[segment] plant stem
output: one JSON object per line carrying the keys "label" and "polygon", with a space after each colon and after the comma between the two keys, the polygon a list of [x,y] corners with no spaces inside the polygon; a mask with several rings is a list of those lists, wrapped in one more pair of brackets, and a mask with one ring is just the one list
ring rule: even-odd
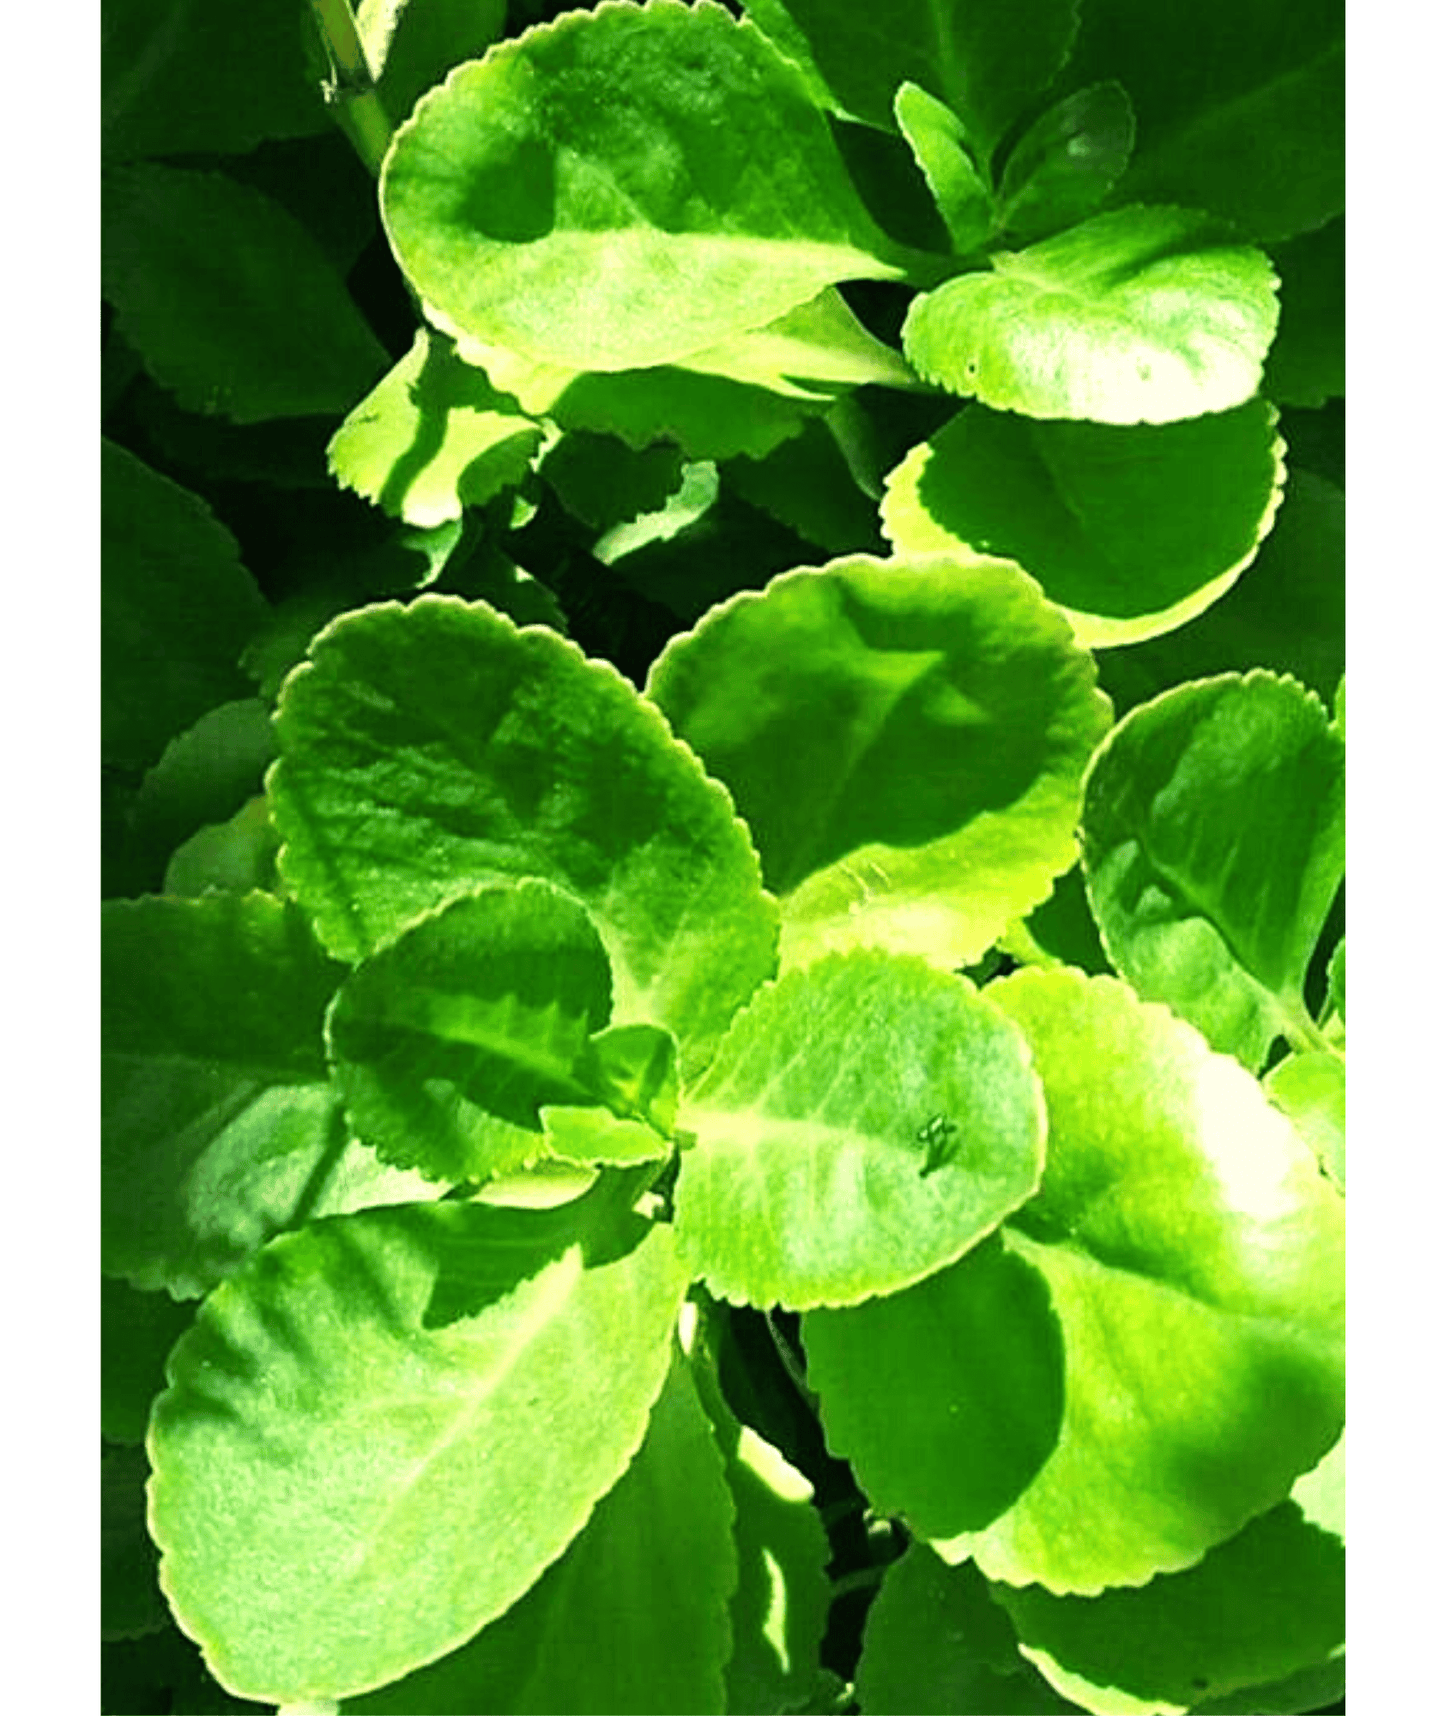
{"label": "plant stem", "polygon": [[340,124],[369,172],[377,177],[394,129],[376,90],[374,72],[368,60],[348,0],[311,0],[312,12],[333,65],[333,79],[327,96]]}

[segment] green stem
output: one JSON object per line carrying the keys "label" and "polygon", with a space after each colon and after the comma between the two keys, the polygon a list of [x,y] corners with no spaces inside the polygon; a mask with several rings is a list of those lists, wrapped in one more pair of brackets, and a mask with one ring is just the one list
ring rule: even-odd
{"label": "green stem", "polygon": [[348,0],[311,0],[312,12],[333,66],[333,80],[327,95],[340,125],[370,173],[377,176],[390,143],[393,129],[376,89],[373,70],[367,59]]}

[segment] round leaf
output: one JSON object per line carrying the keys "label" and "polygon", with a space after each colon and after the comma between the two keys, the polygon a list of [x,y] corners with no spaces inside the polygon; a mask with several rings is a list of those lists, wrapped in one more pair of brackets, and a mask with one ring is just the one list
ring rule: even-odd
{"label": "round leaf", "polygon": [[579,1064],[591,1033],[605,1025],[612,1004],[606,952],[583,907],[545,883],[526,881],[464,896],[418,920],[360,964],[339,989],[326,1021],[332,1073],[356,1133],[385,1159],[449,1182],[480,1179],[522,1164],[542,1151],[540,1104],[596,1100]]}
{"label": "round leaf", "polygon": [[1284,487],[1284,443],[1275,431],[1277,413],[1258,398],[1233,410],[1160,426],[1037,420],[971,405],[911,453],[888,479],[882,509],[885,532],[899,553],[968,552],[1007,557],[1023,566],[1067,614],[1080,645],[1096,648],[1136,642],[1183,625],[1223,595],[1252,560],[1273,521]]}
{"label": "round leaf", "polygon": [[348,1696],[389,1682],[457,1647],[511,1607],[574,1537],[634,1456],[667,1370],[671,1334],[686,1283],[667,1232],[627,1213],[627,1187],[606,1182],[582,1200],[555,1210],[500,1209],[454,1202],[376,1210],[311,1226],[270,1246],[212,1295],[170,1361],[171,1386],[152,1413],[151,1529],[163,1552],[162,1583],[185,1630],[201,1644],[214,1675],[237,1695],[275,1703]]}
{"label": "round leaf", "polygon": [[803,1321],[809,1385],[817,1392],[830,1448],[851,1462],[875,1509],[904,1515],[917,1536],[943,1538],[988,1525],[1011,1505],[1034,1478],[1058,1441],[1064,1404],[1064,1352],[1060,1331],[1043,1278],[993,1236],[959,1261],[902,1292],[872,1299],[850,1309],[811,1311]]}
{"label": "round leaf", "polygon": [[388,603],[343,616],[312,641],[311,660],[286,682],[276,718],[281,757],[269,779],[273,818],[286,843],[278,867],[334,952],[358,960],[422,912],[490,880],[531,875],[551,881],[587,906],[611,960],[617,1022],[659,1024],[679,1037],[685,1073],[704,1065],[733,1012],[774,967],[775,908],[760,890],[756,858],[726,796],[617,671],[542,628],[518,629],[487,605],[425,596],[407,608]]}
{"label": "round leaf", "polygon": [[1258,671],[1183,684],[1131,712],[1113,731],[1090,767],[1083,804],[1084,864],[1090,899],[1110,960],[1143,996],[1164,1001],[1203,1031],[1212,1044],[1256,1068],[1281,1030],[1311,1041],[1317,1036],[1301,995],[1308,965],[1344,872],[1344,744],[1317,698],[1293,681]]}
{"label": "round leaf", "polygon": [[676,1197],[678,1247],[716,1295],[738,1303],[796,1308],[849,1304],[911,1284],[963,1255],[1034,1191],[1042,1169],[1044,1122],[1037,1084],[1019,1034],[963,981],[910,958],[861,950],[824,959],[769,986],[739,1015],[705,1077],[685,1094],[679,1122],[698,1136],[683,1156]]}
{"label": "round leaf", "polygon": [[1085,419],[1114,424],[1163,423],[1236,407],[1256,393],[1279,313],[1275,277],[1265,254],[1242,244],[1209,216],[1176,208],[1133,207],[1104,214],[1022,251],[994,253],[990,269],[966,274],[913,301],[903,330],[904,352],[921,375],[952,392],[1031,417]]}
{"label": "round leaf", "polygon": [[442,327],[536,358],[588,370],[619,370],[665,363],[772,320],[840,279],[899,277],[897,250],[873,224],[851,184],[823,116],[810,102],[796,70],[751,26],[737,23],[721,6],[654,0],[568,15],[494,47],[483,60],[463,65],[423,101],[395,137],[380,179],[384,223],[401,266]]}
{"label": "round leaf", "polygon": [[[989,1578],[1083,1595],[1185,1569],[1279,1501],[1340,1435],[1344,1411],[1344,1204],[1308,1149],[1245,1070],[1160,1007],[1141,1004],[1119,981],[1059,971],[1022,973],[990,986],[989,995],[1025,1031],[1044,1086],[1049,1116],[1049,1159],[1040,1192],[1003,1230],[1010,1251],[1041,1274],[1063,1334],[1065,1392],[1058,1443],[1012,1507],[982,1529],[934,1542],[949,1561],[971,1556]],[[973,1425],[980,1439],[995,1434],[986,1417]],[[897,1400],[900,1422],[914,1409]]]}
{"label": "round leaf", "polygon": [[860,556],[789,573],[710,612],[692,633],[673,640],[653,667],[647,686],[677,731],[731,790],[761,852],[765,882],[782,897],[784,966],[870,941],[954,969],[979,957],[1009,923],[1046,897],[1054,877],[1072,865],[1082,769],[1109,722],[1108,704],[1094,689],[1094,667],[1031,580],[1007,563],[935,557],[884,562]]}

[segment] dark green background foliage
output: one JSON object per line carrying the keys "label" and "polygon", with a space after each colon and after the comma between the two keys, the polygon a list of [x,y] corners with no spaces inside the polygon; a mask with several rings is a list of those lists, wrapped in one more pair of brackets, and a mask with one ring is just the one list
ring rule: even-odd
{"label": "dark green background foliage", "polygon": [[1344,7],[1326,0],[608,0],[584,10],[545,0],[104,0],[102,8],[102,1707],[104,1711],[715,1712],[723,1716],[1344,1710]]}

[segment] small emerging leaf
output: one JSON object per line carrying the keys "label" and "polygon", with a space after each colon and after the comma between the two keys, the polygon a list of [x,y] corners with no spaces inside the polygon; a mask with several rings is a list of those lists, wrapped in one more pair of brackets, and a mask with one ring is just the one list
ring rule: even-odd
{"label": "small emerging leaf", "polygon": [[965,255],[979,246],[992,234],[995,208],[987,183],[980,175],[967,150],[963,123],[950,108],[913,83],[902,84],[894,101],[895,120],[913,152],[953,242],[955,253]]}
{"label": "small emerging leaf", "polygon": [[327,1016],[327,1039],[333,1073],[355,1131],[385,1159],[443,1181],[479,1180],[521,1165],[542,1152],[540,1104],[598,1100],[580,1065],[591,1032],[602,1029],[611,1011],[611,983],[606,952],[584,908],[546,883],[528,880],[467,894],[421,918],[362,962],[343,983]]}

